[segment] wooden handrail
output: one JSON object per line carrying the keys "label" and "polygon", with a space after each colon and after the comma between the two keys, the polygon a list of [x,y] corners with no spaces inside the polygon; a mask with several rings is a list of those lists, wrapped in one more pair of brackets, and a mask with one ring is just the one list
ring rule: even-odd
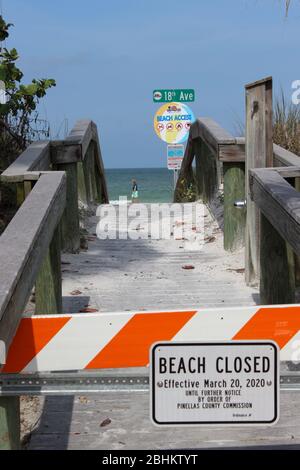
{"label": "wooden handrail", "polygon": [[[50,148],[50,141],[36,141],[31,144],[1,175],[1,180],[5,182],[13,182],[15,183],[22,182],[26,179],[36,180],[39,178],[40,172],[50,170],[51,165]],[[32,175],[29,177],[29,172]]]}
{"label": "wooden handrail", "polygon": [[75,125],[65,140],[51,141],[37,141],[32,143],[1,175],[1,180],[5,182],[19,183],[37,180],[42,172],[46,172],[50,170],[52,165],[66,164],[84,161],[88,153],[89,147],[93,141],[95,145],[95,153],[94,157],[101,181],[102,193],[104,204],[109,202],[107,186],[104,171],[104,167],[101,152],[97,127],[93,121],[89,120],[78,120]]}
{"label": "wooden handrail", "polygon": [[[251,198],[284,239],[291,245],[296,253],[300,256],[300,193],[287,182],[282,175],[281,169],[271,168],[264,168],[260,169],[255,169],[250,171],[250,190]],[[294,169],[294,173],[300,178],[300,169]]]}
{"label": "wooden handrail", "polygon": [[237,139],[229,133],[216,122],[210,118],[206,117],[200,117],[191,125],[190,135],[192,140],[201,139],[208,147],[215,156],[218,159],[222,161],[236,161],[240,154],[239,150],[237,147]]}
{"label": "wooden handrail", "polygon": [[259,233],[260,249],[260,300],[261,304],[295,303],[295,265],[296,261],[295,254],[300,257],[300,193],[284,178],[289,177],[300,179],[300,167],[287,167],[277,168],[268,168],[254,169],[249,172],[249,186],[251,198],[260,211],[260,229]]}
{"label": "wooden handrail", "polygon": [[[4,341],[7,350],[15,333],[33,286],[54,233],[64,211],[66,199],[66,177],[64,172],[52,172],[54,173],[41,175],[34,187],[0,238],[0,256],[2,268],[0,272],[0,340]],[[0,358],[0,364],[4,362],[4,358]]]}

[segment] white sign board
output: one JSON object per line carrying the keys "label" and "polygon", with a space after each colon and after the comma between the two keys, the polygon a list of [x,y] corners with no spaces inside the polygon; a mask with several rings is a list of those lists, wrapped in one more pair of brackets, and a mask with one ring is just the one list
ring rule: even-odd
{"label": "white sign board", "polygon": [[184,145],[180,144],[173,144],[167,146],[167,161],[168,169],[171,170],[180,170],[184,156]]}
{"label": "white sign board", "polygon": [[277,345],[271,341],[230,341],[226,342],[188,343],[161,343],[153,345],[150,355],[151,379],[151,419],[157,425],[229,425],[262,424],[267,425],[275,424],[279,416],[279,353]]}
{"label": "white sign board", "polygon": [[183,158],[173,157],[169,157],[167,163],[168,169],[171,170],[180,170],[182,164]]}

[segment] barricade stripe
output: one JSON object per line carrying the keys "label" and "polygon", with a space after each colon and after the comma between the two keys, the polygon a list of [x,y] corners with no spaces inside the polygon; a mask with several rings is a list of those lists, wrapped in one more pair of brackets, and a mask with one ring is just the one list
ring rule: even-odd
{"label": "barricade stripe", "polygon": [[239,340],[274,340],[281,350],[281,360],[294,361],[300,360],[300,305],[280,305],[282,306],[219,308],[182,311],[126,312],[37,316],[23,318],[8,353],[7,362],[1,373],[32,373],[40,371],[53,371],[113,368],[146,367],[149,361],[149,349],[156,341],[190,341]]}
{"label": "barricade stripe", "polygon": [[187,311],[183,312],[162,312],[153,314],[145,313],[136,314],[121,330],[86,366],[87,369],[129,367],[140,367],[147,366],[149,361],[149,349],[151,345],[157,341],[167,341],[172,339],[179,329],[195,315],[196,311]]}
{"label": "barricade stripe", "polygon": [[24,368],[21,372],[28,373],[38,370],[53,370],[53,366],[56,365],[56,369],[65,370],[84,369],[87,363],[109,343],[109,342],[133,316],[130,312],[119,314],[116,313],[111,316],[102,315],[102,314],[88,316],[84,315],[73,315],[70,320],[45,346]]}
{"label": "barricade stripe", "polygon": [[243,307],[237,310],[236,308],[231,310],[227,309],[225,314],[223,309],[202,309],[195,314],[178,332],[173,339],[173,341],[188,341],[215,340],[213,341],[228,339],[230,340],[245,324],[254,315],[257,310],[256,306],[252,307]]}
{"label": "barricade stripe", "polygon": [[237,340],[253,340],[258,339],[264,340],[268,339],[273,340],[277,343],[281,350],[296,334],[300,329],[300,323],[299,306],[291,306],[289,307],[278,307],[260,308],[232,339]]}
{"label": "barricade stripe", "polygon": [[42,350],[45,345],[49,343],[54,336],[70,321],[71,317],[62,316],[62,317],[51,318],[45,317],[36,321],[32,318],[23,318],[20,324],[9,350],[6,363],[1,372],[4,373],[19,372]]}

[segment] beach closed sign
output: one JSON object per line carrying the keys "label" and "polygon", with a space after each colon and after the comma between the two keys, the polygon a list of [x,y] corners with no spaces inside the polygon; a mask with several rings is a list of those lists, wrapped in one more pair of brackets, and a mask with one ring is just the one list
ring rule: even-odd
{"label": "beach closed sign", "polygon": [[150,393],[151,397],[151,419],[157,425],[257,425],[261,424],[268,425],[275,424],[279,416],[279,355],[277,345],[271,341],[230,341],[226,342],[190,343],[174,343],[170,342],[155,344],[150,351],[151,383]]}
{"label": "beach closed sign", "polygon": [[194,115],[191,109],[185,104],[176,102],[172,102],[164,105],[159,108],[154,117],[154,129],[158,137],[169,144],[178,144],[183,143],[187,140],[191,124],[195,121]]}

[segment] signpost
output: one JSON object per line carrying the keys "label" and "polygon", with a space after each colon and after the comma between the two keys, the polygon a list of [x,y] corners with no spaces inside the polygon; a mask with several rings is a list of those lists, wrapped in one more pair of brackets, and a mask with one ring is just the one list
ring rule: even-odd
{"label": "signpost", "polygon": [[158,89],[153,91],[153,102],[157,103],[170,102],[194,102],[195,100],[195,91],[192,89]]}
{"label": "signpost", "polygon": [[174,190],[175,190],[177,182],[178,176],[178,170],[180,170],[184,156],[184,145],[180,144],[173,144],[167,146],[167,166],[169,170],[173,170],[174,174]]}
{"label": "signpost", "polygon": [[271,341],[230,341],[226,342],[188,343],[174,343],[168,342],[158,343],[153,346],[150,354],[151,380],[151,418],[156,425],[255,425],[261,424],[268,425],[275,424],[279,416],[279,354],[277,345]]}
{"label": "signpost", "polygon": [[153,91],[153,102],[158,103],[167,103],[159,108],[154,117],[154,129],[158,137],[168,144],[174,145],[168,145],[168,169],[173,170],[174,176],[174,191],[176,187],[178,176],[178,170],[180,170],[184,154],[184,146],[179,144],[184,143],[188,138],[191,124],[195,121],[193,113],[189,107],[183,102],[193,102],[195,99],[195,91],[192,89],[157,89]]}

